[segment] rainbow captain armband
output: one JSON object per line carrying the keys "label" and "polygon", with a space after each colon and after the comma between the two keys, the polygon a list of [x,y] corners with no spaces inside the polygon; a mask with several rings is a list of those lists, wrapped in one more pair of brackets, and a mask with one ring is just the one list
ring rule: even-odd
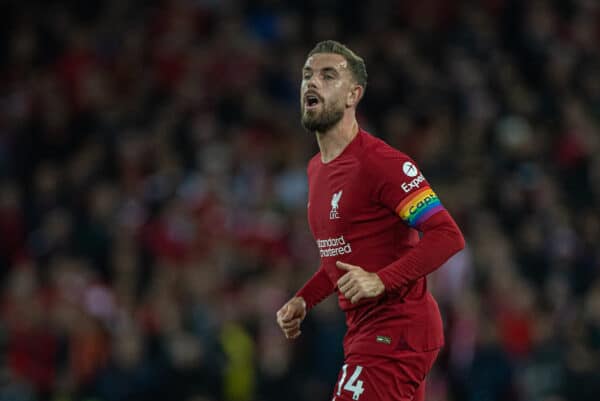
{"label": "rainbow captain armband", "polygon": [[425,221],[431,216],[437,212],[444,209],[439,199],[433,190],[429,187],[425,187],[409,195],[398,204],[396,211],[405,223],[414,228]]}

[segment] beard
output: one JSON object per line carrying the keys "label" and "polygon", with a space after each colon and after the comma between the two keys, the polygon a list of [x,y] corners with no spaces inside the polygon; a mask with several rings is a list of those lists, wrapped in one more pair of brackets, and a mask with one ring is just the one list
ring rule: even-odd
{"label": "beard", "polygon": [[314,110],[306,110],[304,104],[302,104],[302,114],[301,121],[302,125],[307,131],[323,133],[327,132],[341,120],[344,114],[344,110],[343,106],[336,107],[338,104],[330,104],[322,103],[322,111]]}

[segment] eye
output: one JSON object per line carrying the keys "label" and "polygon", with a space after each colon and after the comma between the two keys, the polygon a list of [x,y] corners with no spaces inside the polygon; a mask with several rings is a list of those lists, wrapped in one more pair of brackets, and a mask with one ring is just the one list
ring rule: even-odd
{"label": "eye", "polygon": [[335,77],[333,75],[327,74],[324,77],[325,80],[333,80]]}
{"label": "eye", "polygon": [[312,74],[306,73],[304,73],[302,77],[305,80],[310,79],[311,75]]}

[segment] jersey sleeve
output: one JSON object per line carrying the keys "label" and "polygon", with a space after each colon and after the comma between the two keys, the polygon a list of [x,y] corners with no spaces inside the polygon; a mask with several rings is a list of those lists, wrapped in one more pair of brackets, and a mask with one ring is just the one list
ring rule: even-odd
{"label": "jersey sleeve", "polygon": [[418,244],[400,258],[377,272],[387,291],[396,291],[411,282],[425,276],[434,271],[453,255],[464,248],[465,240],[459,228],[447,211],[443,211],[434,215],[420,226],[423,235]]}
{"label": "jersey sleeve", "polygon": [[369,160],[369,174],[374,186],[373,196],[375,201],[382,204],[399,215],[402,220],[409,226],[417,229],[432,216],[445,209],[440,200],[414,161],[406,155],[393,149],[388,150],[378,150],[373,152]]}
{"label": "jersey sleeve", "polygon": [[311,309],[334,292],[336,287],[331,281],[325,271],[322,265],[317,271],[296,294],[297,297],[301,297],[305,300],[307,311]]}

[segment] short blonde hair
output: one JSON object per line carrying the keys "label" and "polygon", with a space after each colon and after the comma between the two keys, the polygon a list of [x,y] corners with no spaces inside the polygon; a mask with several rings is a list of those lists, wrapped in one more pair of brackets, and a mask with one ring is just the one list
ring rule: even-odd
{"label": "short blonde hair", "polygon": [[325,40],[327,41],[322,41],[316,44],[314,48],[309,52],[308,57],[318,53],[331,53],[338,54],[344,57],[348,64],[348,67],[356,83],[366,89],[367,81],[367,73],[364,60],[343,44],[333,40]]}

